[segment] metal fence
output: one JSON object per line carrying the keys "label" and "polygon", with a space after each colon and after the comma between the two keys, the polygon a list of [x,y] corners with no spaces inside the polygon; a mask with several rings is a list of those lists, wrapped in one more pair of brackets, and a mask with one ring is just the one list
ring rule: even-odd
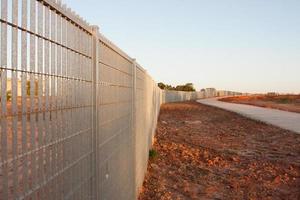
{"label": "metal fence", "polygon": [[59,1],[51,0],[1,0],[0,32],[1,36],[0,81],[1,88],[0,125],[0,199],[135,199],[142,184],[148,161],[148,151],[151,146],[161,103],[165,102],[191,99],[191,94],[162,92],[153,80],[137,62],[100,34],[97,27],[92,27]]}
{"label": "metal fence", "polygon": [[[187,92],[163,91],[158,88],[156,83],[139,64],[101,34],[96,26],[91,26],[58,0],[0,0],[0,47],[0,84],[1,88],[0,111],[0,199],[84,199],[129,200],[136,199],[143,182],[148,160],[148,152],[152,144],[161,103],[191,100],[212,96],[202,92]],[[224,90],[219,96],[230,94]]]}
{"label": "metal fence", "polygon": [[64,7],[51,1],[21,0],[1,0],[1,126],[0,199],[83,199],[93,197],[92,186],[94,172],[92,162],[94,157],[93,140],[93,103],[92,98],[93,90],[92,67],[92,33],[89,26]]}

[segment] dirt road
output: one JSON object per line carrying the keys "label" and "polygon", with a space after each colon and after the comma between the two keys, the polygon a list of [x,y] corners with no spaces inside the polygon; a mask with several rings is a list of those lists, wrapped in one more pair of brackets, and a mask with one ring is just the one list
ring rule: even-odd
{"label": "dirt road", "polygon": [[148,167],[148,171],[139,200],[172,200],[181,199],[185,200],[194,199],[300,199],[300,135],[295,133],[248,119],[236,114],[219,109],[199,104],[194,102],[163,104],[159,119],[154,147],[158,155],[151,158]]}

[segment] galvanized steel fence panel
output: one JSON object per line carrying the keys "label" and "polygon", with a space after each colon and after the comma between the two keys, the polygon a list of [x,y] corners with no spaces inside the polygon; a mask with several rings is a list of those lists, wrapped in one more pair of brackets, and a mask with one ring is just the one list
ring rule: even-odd
{"label": "galvanized steel fence panel", "polygon": [[132,59],[119,50],[105,38],[101,35],[99,35],[98,43],[99,57],[98,65],[96,70],[97,74],[96,88],[97,98],[97,116],[96,120],[97,127],[96,132],[97,136],[97,159],[99,159],[97,168],[98,172],[98,183],[99,199],[133,199],[134,195],[134,181],[133,177],[134,171],[133,158],[134,160],[133,147],[133,136],[132,132],[133,116],[132,108],[133,96],[133,66]]}
{"label": "galvanized steel fence panel", "polygon": [[79,19],[75,20],[75,16],[57,2],[52,1],[20,0],[1,0],[1,7],[1,128],[0,199],[92,199],[92,156],[93,152],[92,143],[92,82],[92,51],[91,47],[92,34],[78,23]]}
{"label": "galvanized steel fence panel", "polygon": [[147,167],[148,151],[152,144],[160,105],[165,102],[188,100],[196,98],[197,94],[177,92],[162,92],[157,85],[141,66],[115,45],[99,33],[98,29],[88,24],[58,0],[1,0],[0,53],[0,82],[1,88],[0,117],[0,157],[0,199],[135,199],[142,184]]}

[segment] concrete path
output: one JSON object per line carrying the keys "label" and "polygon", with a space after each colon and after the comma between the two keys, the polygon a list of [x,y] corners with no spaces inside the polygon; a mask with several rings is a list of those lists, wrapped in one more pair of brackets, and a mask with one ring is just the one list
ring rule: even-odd
{"label": "concrete path", "polygon": [[213,99],[208,99],[198,100],[199,103],[207,105],[216,107],[230,111],[235,112],[249,118],[267,123],[267,124],[271,124],[287,130],[293,131],[300,134],[300,114],[291,112],[284,111],[273,109],[259,107],[248,105],[230,103],[218,101],[216,98],[211,98]]}

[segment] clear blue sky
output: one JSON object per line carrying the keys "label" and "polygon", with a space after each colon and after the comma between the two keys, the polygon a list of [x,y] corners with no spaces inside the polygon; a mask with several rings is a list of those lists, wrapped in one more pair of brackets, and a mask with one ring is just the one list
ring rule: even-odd
{"label": "clear blue sky", "polygon": [[64,0],[66,4],[92,24],[100,26],[101,32],[105,35],[131,56],[136,58],[139,63],[151,74],[156,81],[161,81],[172,84],[179,84],[189,82],[193,82],[197,88],[210,87],[247,92],[265,92],[269,91],[286,92],[295,92],[300,93],[300,0],[153,0],[149,1],[133,0]]}

